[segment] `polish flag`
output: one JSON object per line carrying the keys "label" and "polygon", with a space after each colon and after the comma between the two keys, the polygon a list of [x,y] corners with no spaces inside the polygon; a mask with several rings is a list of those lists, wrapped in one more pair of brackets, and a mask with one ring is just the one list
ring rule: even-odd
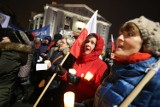
{"label": "polish flag", "polygon": [[115,50],[115,46],[114,41],[113,34],[111,34],[111,51],[114,52]]}
{"label": "polish flag", "polygon": [[97,27],[97,15],[98,11],[97,9],[90,19],[87,24],[85,28],[83,28],[83,29],[80,33],[78,37],[74,43],[70,50],[70,53],[77,58],[79,57],[80,53],[80,48],[82,44],[88,35],[88,34],[92,33],[96,33]]}

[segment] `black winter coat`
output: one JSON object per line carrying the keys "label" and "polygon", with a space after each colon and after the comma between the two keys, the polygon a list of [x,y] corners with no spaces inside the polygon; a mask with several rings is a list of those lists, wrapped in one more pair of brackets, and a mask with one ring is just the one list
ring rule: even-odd
{"label": "black winter coat", "polygon": [[31,47],[28,46],[23,44],[13,43],[0,43],[0,107],[10,107],[10,103],[12,98],[12,95],[16,86],[15,86],[18,75],[19,70],[21,65],[27,64],[26,63],[28,54],[31,50]]}

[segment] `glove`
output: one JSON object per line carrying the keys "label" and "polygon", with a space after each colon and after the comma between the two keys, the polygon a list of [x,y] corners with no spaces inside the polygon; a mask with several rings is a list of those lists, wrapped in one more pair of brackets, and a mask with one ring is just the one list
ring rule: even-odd
{"label": "glove", "polygon": [[77,85],[80,81],[80,77],[79,77],[74,74],[68,73],[67,78],[68,82],[72,84],[73,85]]}
{"label": "glove", "polygon": [[83,103],[79,103],[75,102],[74,107],[86,107]]}
{"label": "glove", "polygon": [[55,69],[55,71],[58,75],[62,76],[68,71],[66,69],[59,65],[57,65]]}
{"label": "glove", "polygon": [[92,98],[90,99],[85,100],[80,103],[75,102],[74,107],[93,107],[94,99]]}

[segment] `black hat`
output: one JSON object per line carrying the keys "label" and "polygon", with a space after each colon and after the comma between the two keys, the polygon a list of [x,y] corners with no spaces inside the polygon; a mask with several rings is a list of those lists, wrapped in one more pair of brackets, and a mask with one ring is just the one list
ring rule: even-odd
{"label": "black hat", "polygon": [[62,35],[58,33],[54,35],[54,41],[56,41],[56,42],[61,39],[62,39]]}

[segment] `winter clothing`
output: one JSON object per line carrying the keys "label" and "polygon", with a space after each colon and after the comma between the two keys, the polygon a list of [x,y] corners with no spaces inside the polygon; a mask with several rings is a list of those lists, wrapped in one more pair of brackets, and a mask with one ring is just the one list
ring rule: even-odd
{"label": "winter clothing", "polygon": [[50,36],[46,36],[44,39],[44,40],[48,40],[49,41],[48,44],[44,43],[41,44],[40,49],[40,53],[46,52],[47,49],[51,42],[51,37]]}
{"label": "winter clothing", "polygon": [[[62,35],[61,34],[56,34],[54,35],[54,38],[53,40],[48,47],[45,53],[51,52],[48,54],[51,55],[52,53],[51,51],[53,51],[53,50],[51,50],[52,47],[55,47],[58,40],[62,39]],[[51,51],[50,51],[51,50]]]}
{"label": "winter clothing", "polygon": [[56,42],[61,39],[62,39],[62,35],[58,33],[54,35],[54,41]]}
{"label": "winter clothing", "polygon": [[[120,29],[121,30],[120,34],[125,36],[123,39],[125,40],[117,39],[117,48],[115,51],[114,57],[114,61],[111,69],[111,73],[109,75],[102,83],[98,88],[95,95],[94,103],[94,107],[108,107],[119,106],[125,99],[134,89],[138,84],[146,75],[147,73],[157,61],[158,60],[157,56],[159,56],[160,52],[160,38],[158,37],[160,33],[160,27],[159,23],[154,22],[148,19],[143,16],[140,17],[126,22]],[[138,95],[133,100],[129,106],[130,107],[157,107],[157,105],[160,105],[160,92],[158,91],[160,88],[160,70],[158,67],[156,73],[147,84],[143,84],[145,85]],[[135,47],[131,47],[134,44],[129,44],[128,42],[128,41],[132,40],[136,41],[142,41],[141,44],[136,45]],[[126,49],[128,43],[130,46],[134,51],[135,48],[135,51],[130,53],[131,54],[127,55],[124,53],[131,50],[130,48]],[[136,46],[139,46],[141,49],[138,50]]]}
{"label": "winter clothing", "polygon": [[[157,60],[156,58],[152,57],[151,58],[141,61],[131,64],[127,64],[114,63],[114,65],[112,67],[112,75],[109,76],[102,84],[97,90],[95,97],[94,104],[95,104],[94,107],[112,107],[115,105],[119,105],[126,97],[135,87],[139,82],[146,74],[146,69],[150,67],[150,65],[153,65]],[[158,72],[143,89],[141,92],[135,99],[131,104],[129,107],[151,107],[155,107],[160,104],[158,97],[160,96],[160,92],[158,91],[160,86],[160,80],[159,82],[160,75],[160,71],[158,71]]]}
{"label": "winter clothing", "polygon": [[157,56],[158,55],[160,54],[160,38],[159,40],[160,36],[160,23],[152,21],[153,20],[150,20],[143,16],[139,17],[141,18],[137,18],[129,21],[126,23],[131,22],[135,23],[138,27],[142,35],[142,38],[144,42],[143,43],[143,50],[144,52],[148,52]]}
{"label": "winter clothing", "polygon": [[[97,38],[96,46],[95,47],[94,51],[89,54],[82,54],[81,55],[76,61],[73,66],[73,67],[76,71],[76,77],[77,75],[80,79],[79,83],[77,85],[73,85],[69,84],[67,88],[67,90],[70,90],[74,92],[76,96],[75,97],[75,101],[78,102],[82,102],[84,100],[93,98],[96,90],[98,86],[99,84],[100,86],[100,80],[103,74],[107,68],[107,66],[100,58],[99,60],[99,55],[101,54],[104,44],[104,42],[100,35],[96,34],[94,34]],[[93,74],[93,78],[92,79],[88,81],[89,80],[84,79],[84,76],[88,73],[86,72],[91,72],[89,73]],[[66,81],[68,73],[66,71],[66,74],[61,77],[62,79]],[[82,48],[82,53],[83,53],[84,50]]]}
{"label": "winter clothing", "polygon": [[[69,51],[69,47],[65,47],[67,48],[63,48],[62,50],[58,50],[54,51],[52,55],[48,58],[51,62],[52,65],[51,68],[46,71],[43,71],[37,72],[37,77],[36,81],[38,82],[39,86],[40,87],[36,87],[35,92],[34,97],[36,96],[38,97],[44,87],[48,82],[53,74],[54,72],[55,74],[56,66],[57,66],[61,63],[63,59],[66,54],[67,51]],[[60,107],[60,106],[62,103],[63,95],[63,91],[65,87],[65,83],[58,78],[58,77],[57,75],[51,83],[45,94],[45,95],[40,103],[41,106],[48,106],[46,105],[51,106]],[[45,83],[43,84],[41,86],[41,83]]]}
{"label": "winter clothing", "polygon": [[[20,68],[20,71],[18,75],[20,77],[28,77],[31,69],[32,60],[33,56],[33,52],[30,52],[28,55],[28,57],[26,65],[25,65]],[[32,43],[27,36],[23,31],[19,31],[19,32],[25,43],[27,45],[31,47],[32,47]]]}
{"label": "winter clothing", "polygon": [[51,36],[47,36],[43,39],[45,40],[45,39],[49,41],[48,45],[49,43],[50,45],[51,39],[52,41]]}
{"label": "winter clothing", "polygon": [[19,70],[21,65],[22,65],[26,64],[27,58],[27,54],[31,51],[31,47],[23,44],[18,43],[14,43],[13,42],[9,43],[0,43],[0,107],[9,107],[11,102],[13,93],[16,86],[16,82],[18,75]]}
{"label": "winter clothing", "polygon": [[[19,92],[20,91],[19,89],[21,86],[22,92],[22,98],[20,99],[24,99],[22,100],[27,99],[24,97],[28,97],[28,92],[30,84],[30,75],[29,75],[31,71],[31,68],[33,56],[33,52],[32,50],[29,54],[28,52],[28,57],[27,61],[25,65],[21,66],[18,74],[19,80],[20,87],[18,87],[17,91]],[[22,39],[24,40],[25,44],[31,47],[32,47],[32,42],[30,40],[31,38],[32,41],[32,38],[30,37],[30,39],[28,37],[29,36],[31,36],[32,35],[26,35],[28,34],[22,31],[19,31],[19,33]],[[21,96],[20,94],[19,96]]]}

